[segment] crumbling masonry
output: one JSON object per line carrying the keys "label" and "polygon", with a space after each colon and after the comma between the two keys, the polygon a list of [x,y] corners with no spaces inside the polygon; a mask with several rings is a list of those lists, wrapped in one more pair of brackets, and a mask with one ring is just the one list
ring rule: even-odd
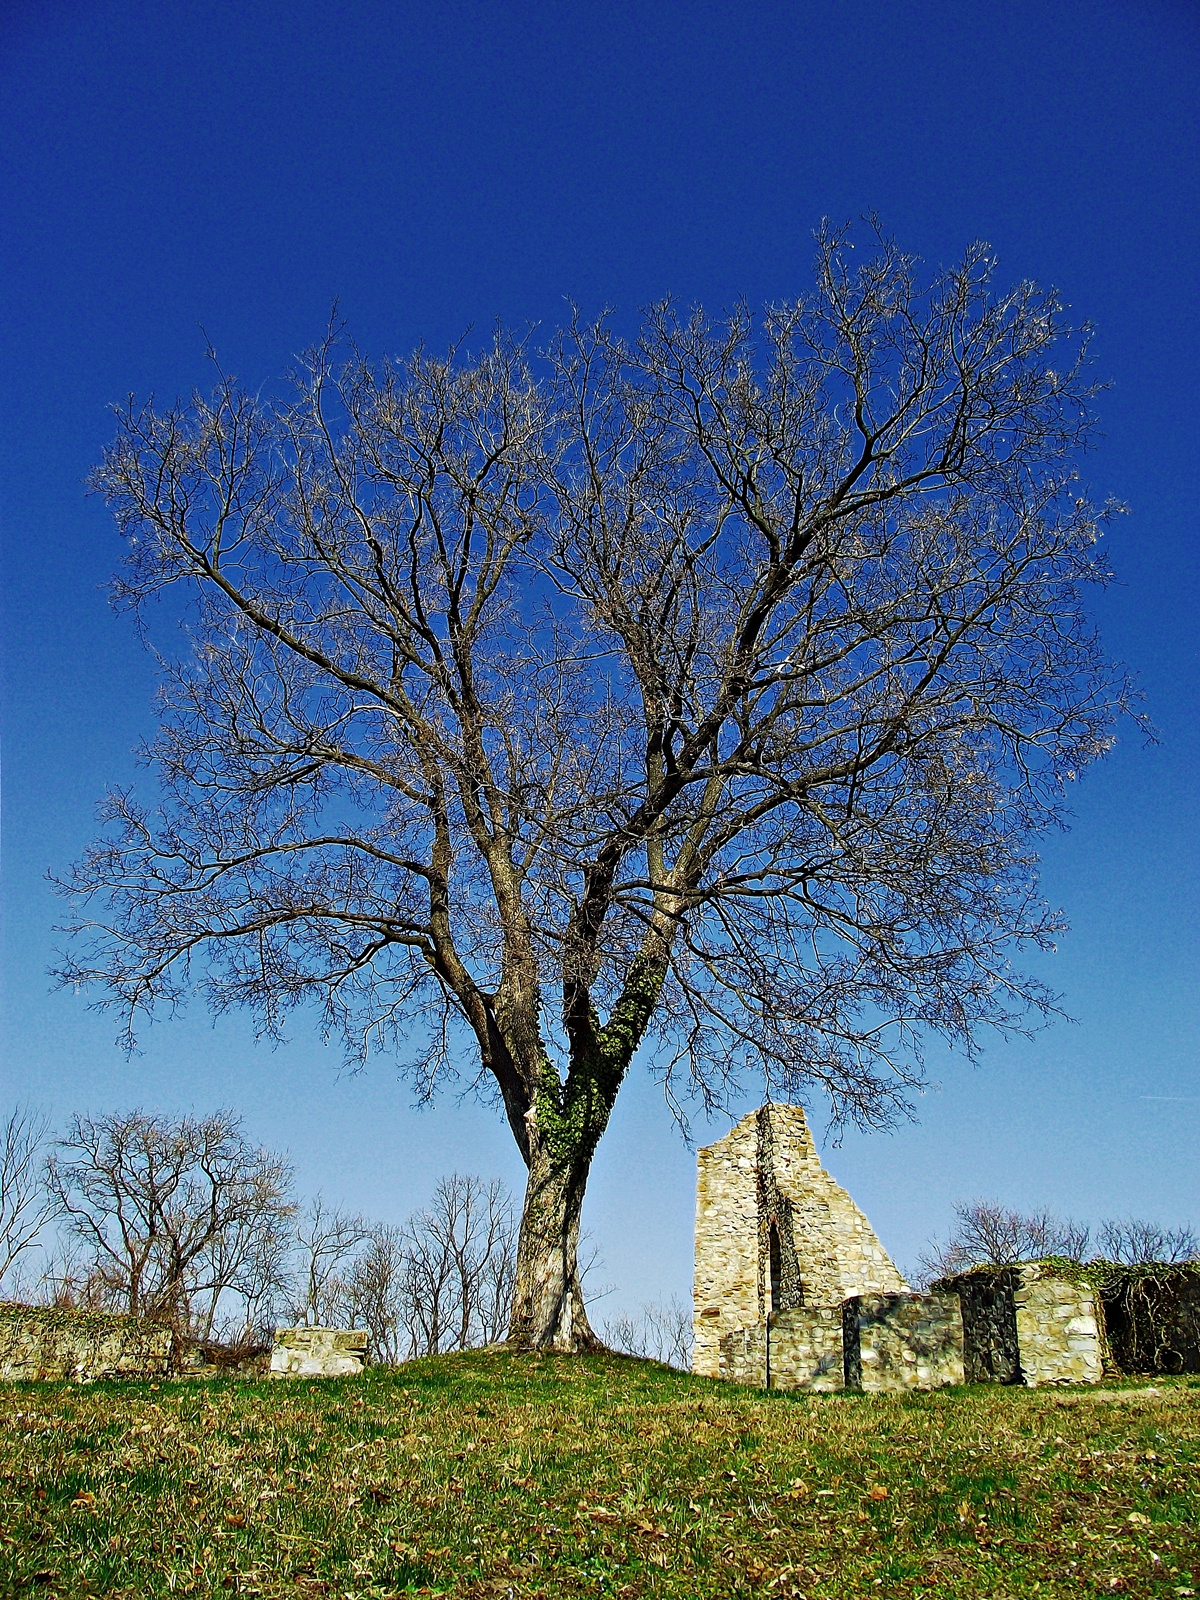
{"label": "crumbling masonry", "polygon": [[698,1152],[693,1370],[698,1374],[752,1385],[829,1391],[850,1388],[871,1392],[895,1392],[974,1380],[1025,1384],[1100,1381],[1102,1345],[1094,1296],[1087,1287],[1053,1278],[1034,1263],[990,1275],[986,1284],[971,1275],[939,1284],[933,1294],[912,1294],[853,1199],[822,1168],[801,1107],[770,1103],[745,1117],[722,1139]]}

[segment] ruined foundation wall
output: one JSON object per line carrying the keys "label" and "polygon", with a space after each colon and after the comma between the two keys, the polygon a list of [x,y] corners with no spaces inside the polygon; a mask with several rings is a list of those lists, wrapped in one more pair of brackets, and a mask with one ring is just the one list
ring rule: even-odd
{"label": "ruined foundation wall", "polygon": [[960,1299],[964,1333],[964,1358],[965,1378],[968,1383],[1019,1384],[1022,1380],[1015,1308],[1016,1276],[1014,1269],[996,1269],[966,1273],[934,1286],[956,1293]]}
{"label": "ruined foundation wall", "polygon": [[836,1392],[844,1387],[843,1325],[841,1308],[824,1306],[785,1310],[774,1314],[769,1322],[769,1382],[773,1389],[803,1389],[815,1392]]}
{"label": "ruined foundation wall", "polygon": [[962,1308],[966,1381],[1035,1386],[1060,1383],[1099,1383],[1103,1368],[1103,1338],[1094,1292],[1089,1286],[1053,1276],[1035,1262],[1005,1268],[980,1269],[943,1281],[934,1287],[958,1294]]}
{"label": "ruined foundation wall", "polygon": [[[738,1329],[763,1322],[770,1314],[816,1306],[837,1307],[850,1296],[903,1292],[907,1287],[860,1209],[822,1167],[801,1107],[769,1104],[743,1118],[724,1138],[698,1152],[693,1370],[700,1375],[720,1376],[722,1338]],[[772,1303],[770,1255],[773,1229],[778,1247],[777,1305]]]}
{"label": "ruined foundation wall", "polygon": [[174,1344],[173,1332],[134,1316],[12,1304],[0,1305],[0,1380],[82,1380],[118,1376],[136,1377],[164,1374],[171,1369]]}
{"label": "ruined foundation wall", "polygon": [[846,1300],[843,1309],[843,1337],[846,1387],[869,1393],[893,1393],[964,1383],[963,1324],[958,1295],[949,1293],[862,1296]]}

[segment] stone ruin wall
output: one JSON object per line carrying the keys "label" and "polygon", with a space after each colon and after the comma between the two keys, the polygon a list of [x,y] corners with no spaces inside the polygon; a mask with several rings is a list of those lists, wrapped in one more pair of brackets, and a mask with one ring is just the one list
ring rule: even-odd
{"label": "stone ruin wall", "polygon": [[356,1375],[364,1371],[370,1334],[367,1330],[342,1330],[323,1327],[297,1327],[276,1330],[269,1371],[271,1377],[339,1377]]}
{"label": "stone ruin wall", "polygon": [[[693,1372],[714,1377],[750,1369],[741,1330],[765,1324],[768,1316],[807,1307],[834,1307],[850,1297],[904,1292],[907,1287],[861,1211],[821,1165],[801,1107],[770,1103],[742,1118],[724,1138],[698,1151]],[[772,1226],[778,1241],[778,1304],[772,1304],[770,1250]],[[765,1381],[765,1337],[762,1342]]]}
{"label": "stone ruin wall", "polygon": [[963,1326],[959,1298],[953,1294],[903,1294],[855,1297],[844,1302],[842,1320],[845,1387],[868,1393],[894,1393],[960,1384],[964,1381]]}
{"label": "stone ruin wall", "polygon": [[1003,1268],[981,1268],[943,1280],[936,1288],[949,1290],[958,1296],[962,1307],[965,1381],[1036,1386],[1061,1383],[1098,1383],[1105,1363],[1103,1318],[1094,1288],[1057,1277],[1036,1262]]}
{"label": "stone ruin wall", "polygon": [[727,1136],[698,1152],[693,1371],[750,1385],[829,1391],[847,1387],[872,1392],[899,1392],[967,1381],[1031,1385],[1100,1382],[1104,1355],[1103,1321],[1095,1290],[1054,1276],[1036,1263],[974,1272],[935,1285],[933,1294],[912,1295],[859,1208],[821,1166],[801,1108],[769,1103],[740,1120]]}
{"label": "stone ruin wall", "polygon": [[[198,1377],[219,1369],[256,1372],[262,1364],[258,1357],[223,1368],[213,1365],[204,1348],[177,1339],[171,1330],[132,1315],[0,1303],[0,1381],[90,1381],[103,1378]],[[273,1377],[340,1377],[361,1374],[367,1359],[368,1331],[319,1328],[277,1329],[269,1370]]]}
{"label": "stone ruin wall", "polygon": [[0,1306],[0,1380],[88,1380],[105,1377],[136,1377],[165,1375],[172,1370],[175,1340],[170,1330],[127,1315],[5,1304]]}

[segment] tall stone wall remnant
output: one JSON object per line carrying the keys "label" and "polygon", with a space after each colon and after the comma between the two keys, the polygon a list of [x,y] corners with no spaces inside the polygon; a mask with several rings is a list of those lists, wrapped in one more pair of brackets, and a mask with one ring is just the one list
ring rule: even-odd
{"label": "tall stone wall remnant", "polygon": [[[744,1329],[762,1327],[765,1334],[768,1318],[812,1307],[836,1308],[849,1296],[903,1293],[907,1287],[861,1211],[821,1165],[801,1107],[770,1102],[740,1120],[725,1137],[698,1151],[693,1371],[706,1376],[722,1377],[722,1341]],[[731,1357],[723,1358],[728,1373]]]}

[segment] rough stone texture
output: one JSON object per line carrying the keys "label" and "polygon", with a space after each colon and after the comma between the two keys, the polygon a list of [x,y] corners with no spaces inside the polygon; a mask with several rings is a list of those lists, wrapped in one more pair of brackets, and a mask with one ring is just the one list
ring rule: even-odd
{"label": "rough stone texture", "polygon": [[0,1306],[0,1379],[82,1380],[120,1376],[143,1377],[168,1373],[172,1365],[174,1338],[170,1330],[127,1315],[6,1304]]}
{"label": "rough stone texture", "polygon": [[836,1306],[813,1306],[775,1312],[768,1321],[769,1387],[781,1389],[802,1389],[818,1392],[834,1392],[844,1387],[843,1321],[841,1308]]}
{"label": "rough stone texture", "polygon": [[1090,1287],[1053,1276],[1037,1263],[1024,1263],[1009,1268],[977,1269],[935,1286],[958,1294],[962,1309],[966,1381],[1036,1385],[1101,1382],[1103,1367],[1103,1337],[1097,1313],[1095,1293]]}
{"label": "rough stone texture", "polygon": [[964,1382],[963,1324],[958,1295],[949,1293],[859,1296],[847,1299],[842,1307],[845,1386],[869,1393],[890,1393],[928,1389]]}
{"label": "rough stone texture", "polygon": [[276,1330],[274,1348],[271,1355],[270,1374],[274,1377],[336,1377],[356,1375],[364,1370],[369,1333],[365,1330],[342,1330],[318,1327],[301,1327]]}
{"label": "rough stone texture", "polygon": [[1018,1283],[1015,1268],[975,1271],[948,1279],[934,1287],[956,1293],[960,1299],[964,1337],[964,1370],[967,1383],[1019,1384],[1022,1380],[1015,1308],[1015,1294]]}
{"label": "rough stone texture", "polygon": [[1200,1373],[1200,1264],[1158,1265],[1152,1270],[1121,1269],[1099,1290],[1113,1361],[1125,1373]]}
{"label": "rough stone texture", "polygon": [[838,1307],[847,1296],[903,1292],[907,1287],[859,1208],[821,1166],[801,1107],[770,1103],[746,1116],[722,1139],[699,1150],[694,1301],[695,1319],[693,1371],[706,1376],[721,1376],[723,1340],[734,1331],[765,1325],[769,1315],[802,1307]]}
{"label": "rough stone texture", "polygon": [[768,1377],[767,1358],[767,1341],[765,1325],[760,1323],[734,1329],[721,1336],[718,1357],[718,1370],[714,1375],[731,1382],[760,1387],[766,1387]]}
{"label": "rough stone texture", "polygon": [[1022,1381],[1029,1387],[1063,1383],[1082,1384],[1100,1383],[1103,1371],[1103,1356],[1095,1293],[1091,1287],[1044,1275],[1040,1267],[1033,1265],[1016,1268],[1021,1281],[1014,1298]]}

